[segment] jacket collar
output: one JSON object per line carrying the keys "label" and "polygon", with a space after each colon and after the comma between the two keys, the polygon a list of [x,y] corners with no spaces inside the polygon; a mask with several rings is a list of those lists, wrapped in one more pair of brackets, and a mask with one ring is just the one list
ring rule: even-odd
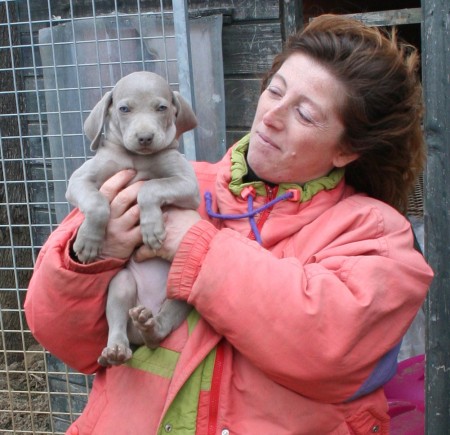
{"label": "jacket collar", "polygon": [[[257,181],[245,182],[244,179],[248,172],[248,168],[246,160],[246,154],[249,144],[250,134],[246,134],[233,148],[231,154],[231,180],[229,184],[230,191],[236,196],[240,196],[243,189],[247,187],[252,186],[257,195],[264,196],[267,194],[266,185],[263,181]],[[344,176],[345,168],[335,168],[327,175],[308,182],[301,186],[297,184],[289,183],[282,183],[278,185],[277,196],[281,195],[290,190],[295,190],[299,191],[298,202],[306,202],[312,199],[314,195],[324,190],[330,190],[335,188]]]}

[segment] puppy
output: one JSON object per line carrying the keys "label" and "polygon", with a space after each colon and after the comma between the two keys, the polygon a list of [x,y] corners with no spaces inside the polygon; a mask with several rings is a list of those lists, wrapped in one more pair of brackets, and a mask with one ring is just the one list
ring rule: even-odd
{"label": "puppy", "polygon": [[[112,91],[106,93],[96,105],[86,120],[84,126],[85,134],[91,141],[91,149],[97,153],[73,173],[69,181],[66,197],[69,202],[80,209],[85,218],[79,229],[73,249],[80,262],[90,263],[100,255],[110,211],[109,202],[99,191],[100,185],[120,170],[133,168],[137,173],[133,181],[146,180],[139,192],[137,200],[140,210],[140,225],[144,243],[156,250],[160,248],[165,236],[162,207],[168,205],[196,209],[200,201],[198,185],[192,166],[178,150],[178,137],[184,132],[195,128],[197,121],[194,113],[187,103],[177,92],[173,92],[166,81],[158,75],[150,72],[135,72],[120,79]],[[191,307],[183,302],[165,299],[167,277],[169,264],[158,258],[139,264],[132,261],[114,277],[109,286],[106,313],[109,326],[108,343],[99,358],[99,363],[106,366],[120,364],[131,358],[130,342],[154,347],[184,320]]]}

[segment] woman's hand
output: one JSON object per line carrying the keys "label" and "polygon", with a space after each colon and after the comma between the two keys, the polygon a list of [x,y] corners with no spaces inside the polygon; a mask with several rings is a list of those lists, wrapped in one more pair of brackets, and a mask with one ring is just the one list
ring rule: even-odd
{"label": "woman's hand", "polygon": [[168,207],[163,214],[166,233],[166,237],[160,249],[155,251],[143,244],[137,251],[135,255],[136,261],[143,261],[158,256],[170,262],[172,261],[184,236],[193,225],[201,219],[200,215],[196,211],[192,210],[182,209],[174,207]]}
{"label": "woman's hand", "polygon": [[137,203],[137,194],[144,181],[137,182],[127,186],[136,174],[134,170],[124,170],[116,174],[107,180],[100,189],[101,193],[110,201],[110,216],[102,249],[101,257],[106,258],[110,257],[122,259],[129,258],[136,248],[138,246],[142,244],[142,239],[139,224],[139,209]]}

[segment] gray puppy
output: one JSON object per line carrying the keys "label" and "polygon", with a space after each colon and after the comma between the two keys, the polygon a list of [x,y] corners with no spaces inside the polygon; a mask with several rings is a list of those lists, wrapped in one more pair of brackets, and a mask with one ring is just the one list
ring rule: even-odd
{"label": "gray puppy", "polygon": [[[183,208],[197,209],[200,201],[198,185],[192,166],[178,150],[178,137],[184,132],[195,128],[197,121],[194,113],[187,103],[177,92],[173,92],[166,81],[158,75],[150,72],[135,72],[120,79],[112,91],[106,93],[96,105],[86,120],[84,126],[86,136],[92,141],[91,149],[97,153],[72,174],[66,195],[69,202],[80,209],[85,218],[79,229],[73,249],[78,259],[84,263],[93,262],[100,254],[110,212],[109,202],[99,191],[100,185],[120,170],[133,168],[137,173],[133,181],[146,180],[139,192],[137,198],[140,211],[140,225],[144,243],[153,249],[159,249],[165,237],[162,206],[173,205]],[[115,276],[109,286],[106,314],[109,326],[108,342],[99,359],[101,365],[118,365],[131,358],[130,342],[154,347],[184,320],[191,307],[183,302],[165,299],[166,282],[169,265],[162,260],[156,259],[141,263],[132,262]]]}

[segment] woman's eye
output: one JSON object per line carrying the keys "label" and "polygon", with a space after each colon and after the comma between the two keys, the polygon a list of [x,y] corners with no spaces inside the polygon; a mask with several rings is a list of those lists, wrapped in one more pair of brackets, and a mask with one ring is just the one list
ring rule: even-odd
{"label": "woman's eye", "polygon": [[160,105],[157,110],[161,112],[163,112],[167,110],[168,108],[168,107],[164,105]]}
{"label": "woman's eye", "polygon": [[281,92],[278,88],[273,86],[269,86],[267,89],[269,93],[273,94],[271,95],[281,96]]}
{"label": "woman's eye", "polygon": [[309,124],[311,124],[313,123],[313,119],[310,114],[306,111],[305,110],[301,110],[299,109],[298,111],[299,115],[303,122],[305,122]]}
{"label": "woman's eye", "polygon": [[130,110],[128,106],[120,106],[119,109],[119,111],[124,113],[128,113]]}

